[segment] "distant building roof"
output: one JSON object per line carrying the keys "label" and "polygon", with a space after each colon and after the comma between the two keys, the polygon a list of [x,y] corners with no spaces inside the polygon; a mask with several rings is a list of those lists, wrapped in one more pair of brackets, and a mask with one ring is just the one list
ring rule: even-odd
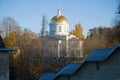
{"label": "distant building roof", "polygon": [[58,76],[63,75],[72,75],[80,68],[81,64],[79,63],[72,63],[74,64],[70,64],[65,67],[62,69],[56,74],[52,73],[47,73],[38,80],[53,80],[57,78]]}
{"label": "distant building roof", "polygon": [[15,51],[17,51],[9,48],[8,48],[0,48],[0,52],[6,52]]}
{"label": "distant building roof", "polygon": [[110,51],[111,50],[113,49],[97,49],[85,60],[88,61],[104,61],[105,60],[107,56]]}
{"label": "distant building roof", "polygon": [[52,80],[53,80],[57,77],[61,75],[72,75],[80,68],[81,64],[79,63],[72,63],[74,64],[69,64],[69,65],[65,67],[56,74]]}
{"label": "distant building roof", "polygon": [[38,80],[54,80],[52,79],[55,75],[55,73],[47,73]]}
{"label": "distant building roof", "polygon": [[91,62],[100,62],[105,60],[118,48],[120,48],[120,44],[116,45],[115,47],[108,49],[97,49],[84,61]]}

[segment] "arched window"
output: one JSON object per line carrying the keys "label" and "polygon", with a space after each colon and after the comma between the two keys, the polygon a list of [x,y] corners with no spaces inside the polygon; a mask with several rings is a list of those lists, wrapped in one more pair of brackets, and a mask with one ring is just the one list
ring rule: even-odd
{"label": "arched window", "polygon": [[66,25],[64,28],[64,32],[66,32]]}
{"label": "arched window", "polygon": [[59,32],[61,32],[61,26],[59,26]]}
{"label": "arched window", "polygon": [[66,26],[66,32],[68,32],[68,26]]}

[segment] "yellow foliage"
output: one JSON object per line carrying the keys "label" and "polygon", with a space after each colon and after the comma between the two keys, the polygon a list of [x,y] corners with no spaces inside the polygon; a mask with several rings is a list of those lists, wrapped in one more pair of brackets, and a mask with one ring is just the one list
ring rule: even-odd
{"label": "yellow foliage", "polygon": [[79,25],[76,25],[76,28],[74,32],[74,35],[80,39],[83,39],[83,30],[81,24],[77,24]]}
{"label": "yellow foliage", "polygon": [[14,32],[12,33],[7,37],[4,38],[4,42],[6,47],[9,48],[13,48],[14,45],[16,41],[15,33]]}

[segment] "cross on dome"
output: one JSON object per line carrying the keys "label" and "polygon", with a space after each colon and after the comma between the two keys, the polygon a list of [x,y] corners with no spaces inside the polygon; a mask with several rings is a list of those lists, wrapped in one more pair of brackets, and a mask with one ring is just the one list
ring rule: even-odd
{"label": "cross on dome", "polygon": [[59,8],[58,11],[58,15],[61,15],[61,12]]}

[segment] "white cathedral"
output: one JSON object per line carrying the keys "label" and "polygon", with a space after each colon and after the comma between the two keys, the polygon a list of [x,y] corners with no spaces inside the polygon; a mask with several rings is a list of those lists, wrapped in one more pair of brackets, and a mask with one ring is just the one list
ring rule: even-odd
{"label": "white cathedral", "polygon": [[67,18],[62,15],[60,11],[60,9],[58,9],[58,11],[57,15],[52,18],[49,25],[50,26],[50,30],[48,35],[44,37],[46,37],[45,45],[46,49],[45,47],[45,52],[44,56],[47,57],[82,57],[83,55],[83,41],[78,39],[78,38],[74,36],[76,35],[73,35],[69,34],[69,24]]}

